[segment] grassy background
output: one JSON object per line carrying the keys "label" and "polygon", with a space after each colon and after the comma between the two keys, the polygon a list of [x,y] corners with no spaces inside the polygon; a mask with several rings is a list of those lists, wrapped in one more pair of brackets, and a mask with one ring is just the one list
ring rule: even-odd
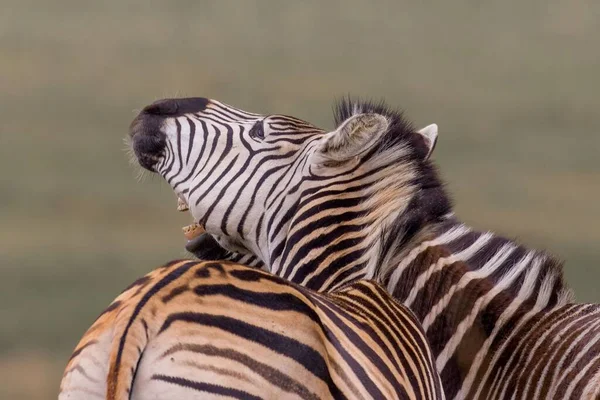
{"label": "grassy background", "polygon": [[396,2],[289,2],[105,1],[101,2],[0,0],[0,301],[0,399],[54,399],[65,360],[85,329],[118,292],[136,277],[167,260],[184,255],[180,226],[188,223],[188,217],[175,212],[175,199],[168,186],[156,178],[137,184],[134,169],[129,167],[122,140],[137,110],[156,99],[168,96],[204,96],[219,99],[250,111],[291,114],[331,128],[331,100],[348,93],[386,100],[405,109],[418,126],[438,122],[441,134],[435,157],[457,203],[457,214],[477,227],[495,230],[549,250],[566,260],[566,274],[580,301],[599,301],[600,259],[600,208],[599,119],[600,59],[600,3],[592,0],[476,2],[465,0],[403,4]]}

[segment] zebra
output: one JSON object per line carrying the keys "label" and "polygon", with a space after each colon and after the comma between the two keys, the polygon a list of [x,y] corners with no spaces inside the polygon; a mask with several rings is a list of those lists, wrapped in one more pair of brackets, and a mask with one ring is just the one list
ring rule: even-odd
{"label": "zebra", "polygon": [[85,334],[71,357],[63,377],[59,399],[200,399],[225,398],[248,399],[444,399],[441,384],[424,332],[412,312],[391,298],[384,288],[371,281],[358,281],[330,293],[320,293],[289,282],[268,272],[227,261],[204,261],[180,260],[166,264],[134,282],[103,312]]}
{"label": "zebra", "polygon": [[[335,130],[325,131],[295,117],[248,113],[215,100],[200,98],[159,100],[143,109],[130,126],[132,149],[141,166],[164,177],[195,221],[230,254],[255,254],[263,268],[311,289],[328,292],[359,279],[376,279],[396,298],[415,312],[428,336],[448,399],[598,398],[600,394],[600,307],[595,304],[576,304],[563,278],[562,263],[547,253],[527,248],[492,232],[478,231],[461,222],[454,214],[452,204],[430,156],[436,144],[438,129],[435,123],[417,131],[401,112],[381,103],[343,98],[334,109]],[[193,240],[187,248],[194,251]]]}

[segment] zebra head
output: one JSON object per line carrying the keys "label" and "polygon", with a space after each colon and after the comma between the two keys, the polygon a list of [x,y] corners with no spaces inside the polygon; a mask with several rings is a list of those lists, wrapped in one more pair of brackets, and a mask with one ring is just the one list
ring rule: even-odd
{"label": "zebra head", "polygon": [[[260,115],[240,110],[217,101],[199,98],[161,100],[146,107],[133,121],[130,131],[133,149],[141,166],[162,176],[190,210],[195,221],[210,234],[218,238],[221,245],[230,251],[254,253],[259,256],[271,270],[281,270],[283,264],[304,262],[301,255],[315,259],[314,249],[331,244],[355,243],[382,226],[382,221],[395,218],[400,213],[408,210],[421,190],[439,186],[435,173],[428,160],[437,139],[437,125],[431,125],[417,132],[399,113],[381,104],[344,100],[337,107],[335,114],[336,129],[327,132],[297,118],[280,115]],[[447,212],[447,204],[443,201],[429,206]],[[353,258],[365,258],[363,247]],[[348,247],[337,250],[352,252]]]}
{"label": "zebra head", "polygon": [[238,252],[247,252],[254,236],[254,228],[264,213],[264,204],[268,193],[297,160],[299,155],[311,141],[323,135],[323,131],[302,120],[284,115],[263,115],[247,112],[214,100],[203,98],[162,99],[144,108],[129,127],[132,146],[139,163],[143,168],[161,175],[190,210],[196,222],[218,239],[221,244],[229,250]]}

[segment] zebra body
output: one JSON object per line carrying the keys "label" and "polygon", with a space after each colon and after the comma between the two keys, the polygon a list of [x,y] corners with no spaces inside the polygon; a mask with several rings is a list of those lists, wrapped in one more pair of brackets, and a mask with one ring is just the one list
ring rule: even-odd
{"label": "zebra body", "polygon": [[95,322],[81,340],[69,362],[62,381],[59,399],[209,399],[213,398],[262,399],[443,399],[441,384],[425,337],[418,322],[409,310],[393,300],[381,286],[369,281],[358,281],[333,293],[321,294],[290,283],[270,273],[228,262],[200,262],[187,260],[170,263],[141,278],[122,293]]}
{"label": "zebra body", "polygon": [[328,133],[294,117],[253,115],[216,101],[204,99],[161,100],[143,110],[131,126],[132,145],[140,165],[163,176],[181,199],[185,199],[193,216],[225,249],[242,254],[254,254],[262,261],[264,269],[317,291],[330,291],[357,280],[374,278],[417,314],[428,336],[448,398],[463,398],[597,398],[600,390],[597,305],[574,305],[571,293],[564,283],[561,264],[548,255],[524,247],[488,232],[477,232],[454,219],[449,199],[429,159],[437,134],[435,125],[416,131],[399,113],[381,104],[343,100],[336,110],[336,129]]}

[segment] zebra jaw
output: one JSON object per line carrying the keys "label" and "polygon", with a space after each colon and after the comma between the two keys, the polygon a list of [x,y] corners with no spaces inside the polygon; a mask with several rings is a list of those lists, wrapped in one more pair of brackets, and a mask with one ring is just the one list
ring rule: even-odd
{"label": "zebra jaw", "polygon": [[[183,227],[182,229],[185,237],[190,241],[196,238],[206,232],[203,226],[199,222],[195,222],[191,224]],[[177,211],[182,212],[188,211],[189,207],[185,200],[178,196]]]}

